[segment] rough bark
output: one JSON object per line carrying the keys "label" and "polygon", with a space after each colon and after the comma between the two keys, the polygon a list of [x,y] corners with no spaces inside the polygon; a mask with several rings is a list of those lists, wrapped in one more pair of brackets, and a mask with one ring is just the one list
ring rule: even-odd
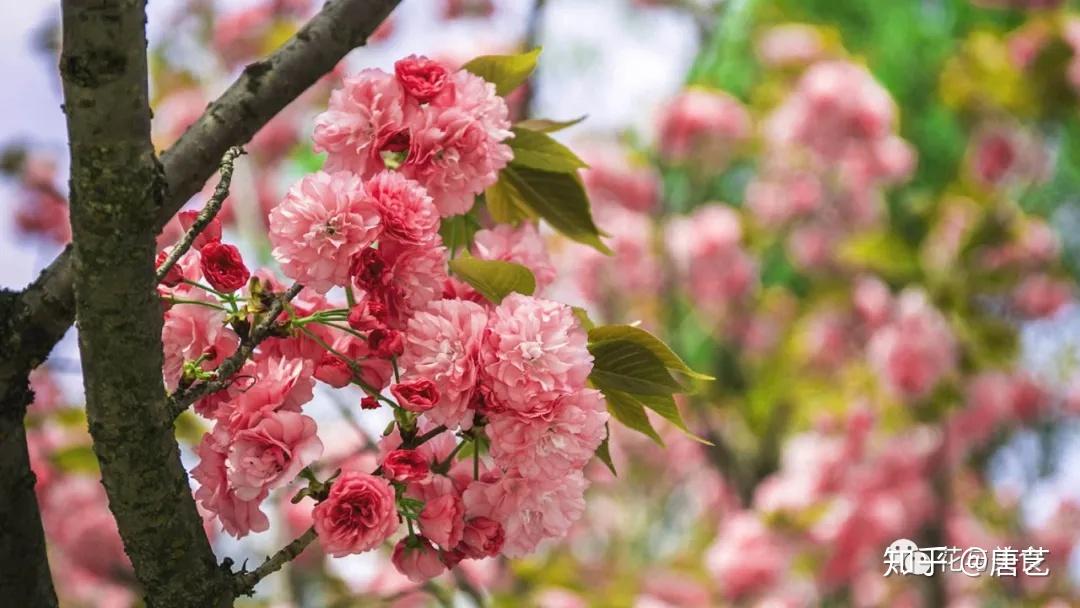
{"label": "rough bark", "polygon": [[[157,213],[153,232],[158,232],[172,216],[213,175],[228,147],[245,144],[269,120],[337,64],[351,49],[363,44],[401,0],[330,0],[319,13],[282,47],[266,59],[249,65],[240,78],[229,87],[161,158],[166,178],[167,190]],[[0,352],[6,353],[0,364],[0,395],[4,394],[9,378],[22,378],[39,363],[63,336],[74,320],[73,262],[70,249],[59,255],[27,290],[17,304],[18,315],[0,333]]]}
{"label": "rough bark", "polygon": [[[46,554],[45,541],[34,488],[36,479],[30,467],[23,417],[32,397],[27,378],[23,376],[21,381],[8,383],[0,405],[0,504],[0,598],[6,598],[15,605],[31,608],[56,608],[57,602],[52,583]],[[14,294],[0,292],[0,317],[9,316],[8,306],[14,301]]]}
{"label": "rough bark", "polygon": [[230,575],[219,568],[196,510],[166,407],[166,395],[162,381],[161,306],[156,294],[155,267],[155,229],[164,197],[164,177],[150,141],[144,0],[67,0],[63,2],[63,49],[61,64],[71,159],[71,215],[77,318],[88,422],[110,506],[148,606],[174,608],[231,605],[219,599],[231,594]]}

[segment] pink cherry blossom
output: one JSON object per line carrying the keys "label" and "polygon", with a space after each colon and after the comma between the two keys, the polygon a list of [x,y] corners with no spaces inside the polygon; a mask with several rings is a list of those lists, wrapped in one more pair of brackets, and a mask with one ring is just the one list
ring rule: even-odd
{"label": "pink cherry blossom", "polygon": [[423,583],[445,571],[446,567],[440,558],[439,551],[426,540],[421,537],[410,538],[406,537],[396,544],[391,557],[392,562],[396,569],[410,580],[416,583]]}
{"label": "pink cherry blossom", "polygon": [[378,69],[366,69],[354,75],[345,77],[340,88],[331,93],[327,110],[316,117],[313,135],[315,152],[328,152],[325,168],[329,171],[349,171],[365,179],[386,168],[382,152],[399,153],[407,150],[409,144],[408,123],[420,111],[417,102],[409,98],[398,79]]}
{"label": "pink cherry blossom", "polygon": [[269,414],[253,427],[238,433],[233,437],[228,449],[228,480],[240,500],[252,500],[267,490],[272,490],[289,482],[297,476],[301,470],[319,458],[324,448],[316,433],[316,424],[312,418],[294,412],[280,411]]}
{"label": "pink cherry blossom", "polygon": [[597,448],[606,436],[605,425],[608,419],[604,398],[597,390],[583,389],[578,392],[561,398],[554,408],[550,421],[542,418],[521,418],[515,415],[492,414],[486,430],[490,439],[492,456],[499,465],[507,469],[516,469],[525,477],[561,478],[573,471],[582,469],[592,458]]}
{"label": "pink cherry blossom", "polygon": [[753,513],[743,512],[730,517],[725,521],[715,542],[707,551],[706,566],[718,582],[725,596],[731,599],[738,599],[750,593],[771,587],[787,567],[788,559],[782,542],[767,529]]}
{"label": "pink cherry blossom", "polygon": [[305,177],[290,189],[284,200],[269,215],[270,239],[274,247],[273,254],[287,276],[320,293],[324,293],[334,286],[348,285],[350,264],[353,256],[373,242],[379,234],[380,218],[373,201],[365,192],[359,176],[343,172],[329,173],[319,172]]}
{"label": "pink cherry blossom", "polygon": [[422,186],[396,172],[381,172],[365,182],[365,189],[369,197],[374,200],[374,205],[381,218],[383,235],[401,242],[416,245],[430,244],[437,236],[439,227],[439,215],[430,198]]}
{"label": "pink cherry blossom", "polygon": [[259,507],[261,503],[266,497],[269,491],[264,489],[260,494],[250,499],[241,499],[228,482],[227,449],[228,432],[218,427],[211,433],[204,434],[202,441],[196,448],[196,453],[200,458],[200,462],[191,472],[192,477],[200,484],[194,495],[196,500],[208,511],[216,516],[228,534],[238,538],[245,536],[251,532],[262,532],[269,529],[269,520]]}
{"label": "pink cherry blossom", "polygon": [[724,92],[694,87],[683,92],[668,105],[661,118],[659,140],[660,151],[668,160],[679,161],[704,158],[715,164],[721,165],[727,161],[736,146],[749,136],[751,128],[749,114],[738,100]]}
{"label": "pink cherry blossom", "polygon": [[425,414],[434,422],[452,427],[463,423],[476,385],[479,368],[478,356],[488,314],[483,307],[475,303],[459,300],[441,300],[430,303],[425,309],[418,311],[409,322],[405,334],[405,350],[399,361],[406,378],[426,378],[435,383],[440,393],[439,404]]}
{"label": "pink cherry blossom", "polygon": [[[205,370],[212,370],[237,349],[239,338],[225,323],[225,312],[216,308],[192,303],[174,304],[165,312],[162,330],[162,341],[164,356],[163,372],[167,388],[174,390],[181,379],[184,363],[203,359],[199,366]],[[174,297],[217,305],[215,298],[202,289],[185,285],[176,288],[173,292]]]}
{"label": "pink cherry blossom", "polygon": [[486,517],[500,523],[505,531],[506,539],[502,553],[509,557],[520,557],[532,552],[541,541],[563,537],[584,512],[585,506],[583,494],[587,484],[581,472],[577,471],[557,480],[528,479],[512,472],[493,482],[478,481],[469,486],[463,496],[468,517]]}
{"label": "pink cherry blossom", "polygon": [[460,496],[455,493],[447,493],[426,502],[418,520],[422,534],[444,550],[453,549],[462,539],[465,524],[464,515],[464,504]]}
{"label": "pink cherry blossom", "polygon": [[508,296],[493,310],[482,358],[485,375],[499,406],[523,417],[541,417],[550,415],[558,398],[581,389],[592,368],[592,358],[586,347],[587,337],[569,306],[551,301],[513,293]]}
{"label": "pink cherry blossom", "polygon": [[925,293],[913,290],[906,290],[898,296],[893,319],[872,335],[867,349],[870,363],[886,387],[897,395],[906,398],[918,398],[926,396],[940,380],[955,368],[957,356],[955,342],[947,321],[929,302]]}

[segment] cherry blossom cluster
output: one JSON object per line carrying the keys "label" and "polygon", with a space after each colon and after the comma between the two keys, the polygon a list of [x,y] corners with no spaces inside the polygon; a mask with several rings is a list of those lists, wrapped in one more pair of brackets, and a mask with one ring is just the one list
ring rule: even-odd
{"label": "cherry blossom cluster", "polygon": [[[220,223],[212,221],[166,275],[159,289],[166,306],[162,335],[165,353],[164,376],[169,390],[186,391],[216,379],[216,369],[246,345],[255,347],[222,389],[199,398],[194,410],[214,423],[197,448],[196,500],[235,537],[269,529],[269,520],[262,506],[272,492],[301,478],[307,480],[301,494],[317,499],[310,520],[325,552],[336,557],[373,550],[407,530],[394,547],[392,563],[410,579],[423,582],[466,559],[526,555],[544,540],[562,537],[584,511],[585,467],[605,437],[608,416],[603,395],[586,384],[593,365],[585,333],[572,307],[534,295],[511,293],[494,303],[448,272],[450,253],[439,235],[441,216],[463,212],[511,158],[506,106],[491,84],[465,71],[454,72],[422,56],[398,61],[393,75],[372,69],[350,77],[331,96],[330,109],[316,119],[315,145],[328,153],[325,170],[304,176],[268,214],[272,254],[285,276],[303,286],[265,341],[250,345],[252,329],[286,290],[269,272],[249,273],[237,248],[223,242]],[[316,381],[336,390],[354,386],[363,392],[359,409],[391,408],[395,422],[379,443],[379,463],[371,473],[346,466],[323,481],[315,477],[324,449],[315,420],[303,411],[314,398]],[[467,256],[522,265],[534,275],[537,295],[555,279],[555,271],[535,224],[499,225],[476,233]],[[188,229],[198,216],[187,211],[179,220]],[[158,260],[164,264],[173,250],[165,249]]]}

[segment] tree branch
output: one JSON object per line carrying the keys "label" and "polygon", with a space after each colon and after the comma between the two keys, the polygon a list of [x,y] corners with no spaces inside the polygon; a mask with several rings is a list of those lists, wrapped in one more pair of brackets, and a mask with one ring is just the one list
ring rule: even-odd
{"label": "tree branch", "polygon": [[220,169],[220,179],[213,194],[189,229],[177,244],[170,252],[165,261],[156,269],[156,279],[159,284],[171,269],[190,248],[196,239],[210,223],[220,210],[229,193],[235,160],[245,152],[241,147],[235,146],[228,150],[221,162]]}
{"label": "tree branch", "polygon": [[[401,0],[331,0],[297,34],[266,59],[249,65],[241,76],[229,87],[161,158],[168,190],[158,206],[153,232],[159,231],[190,197],[199,191],[213,173],[228,148],[246,143],[269,120],[337,64],[351,49],[363,44]],[[16,353],[0,362],[0,395],[8,389],[10,378],[21,378],[39,364],[66,332],[74,320],[73,260],[69,249],[54,260],[38,279],[23,292],[7,325],[9,329],[0,334],[0,352]]]}
{"label": "tree branch", "polygon": [[62,4],[63,41],[61,66],[71,161],[70,200],[79,338],[88,423],[104,486],[126,550],[149,607],[200,608],[231,605],[231,577],[218,567],[196,508],[167,411],[162,379],[161,308],[157,296],[154,268],[157,216],[164,197],[164,177],[150,141],[145,25],[145,0],[64,0]]}
{"label": "tree branch", "polygon": [[262,579],[279,570],[286,564],[298,556],[316,539],[317,535],[314,528],[310,527],[304,534],[295,539],[272,556],[267,558],[262,564],[253,571],[237,574],[235,581],[235,596],[252,595],[255,587]]}
{"label": "tree branch", "polygon": [[256,347],[271,334],[276,324],[277,318],[283,310],[286,303],[292,300],[304,287],[299,284],[295,284],[274,301],[262,322],[255,326],[236,351],[222,362],[215,371],[215,379],[210,381],[181,390],[177,390],[169,399],[169,414],[172,421],[185,411],[191,404],[205,396],[226,388],[230,383],[230,378],[241,369]]}

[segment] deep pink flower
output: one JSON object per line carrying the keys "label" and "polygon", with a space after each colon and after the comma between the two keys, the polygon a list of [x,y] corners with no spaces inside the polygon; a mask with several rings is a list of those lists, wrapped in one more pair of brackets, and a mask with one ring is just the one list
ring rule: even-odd
{"label": "deep pink flower", "polygon": [[413,380],[408,380],[394,384],[390,389],[402,408],[415,413],[421,413],[429,411],[439,403],[440,396],[435,384],[426,378],[421,378]]}
{"label": "deep pink flower", "polygon": [[515,293],[509,295],[492,312],[482,360],[486,378],[499,405],[523,417],[549,416],[557,399],[582,389],[592,368],[592,358],[586,347],[587,337],[569,306]]}
{"label": "deep pink flower", "polygon": [[429,542],[421,537],[406,537],[397,543],[392,554],[391,560],[396,569],[410,580],[416,583],[423,583],[445,571],[446,567],[440,558],[438,550]]}
{"label": "deep pink flower", "polygon": [[431,473],[429,464],[424,454],[415,450],[407,449],[396,449],[386,454],[382,464],[384,475],[391,480],[401,482],[421,482],[430,478]]}
{"label": "deep pink flower", "polygon": [[464,516],[464,504],[460,496],[455,493],[447,493],[426,502],[418,521],[423,534],[437,545],[446,550],[452,549],[461,541],[465,523]]}
{"label": "deep pink flower", "polygon": [[248,361],[235,376],[235,380],[229,388],[212,397],[217,397],[210,406],[199,412],[223,422],[230,431],[237,432],[255,425],[270,413],[278,410],[299,411],[300,406],[312,399],[314,383],[311,376],[312,370],[310,364],[300,359],[264,355]]}
{"label": "deep pink flower", "polygon": [[354,306],[350,309],[348,319],[349,326],[358,331],[368,331],[385,326],[386,316],[387,312],[384,304],[377,300],[365,299]]}
{"label": "deep pink flower", "polygon": [[338,557],[371,550],[386,540],[394,532],[398,525],[394,490],[388,481],[382,478],[354,471],[347,471],[334,481],[328,497],[314,508],[312,515],[315,529],[322,545],[328,554]]}
{"label": "deep pink flower", "polygon": [[874,333],[868,345],[867,353],[871,364],[885,386],[900,397],[915,398],[926,396],[940,380],[955,368],[957,356],[955,342],[948,322],[931,304],[924,293],[920,291],[907,290],[898,296],[893,320]]}
{"label": "deep pink flower", "polygon": [[396,172],[380,172],[365,183],[365,188],[381,218],[383,234],[400,242],[413,245],[425,245],[433,242],[437,236],[440,224],[439,214],[427,193],[419,183],[408,179]]}
{"label": "deep pink flower", "polygon": [[726,163],[734,148],[750,135],[750,116],[738,100],[724,92],[695,88],[684,91],[669,104],[661,119],[659,141],[660,152],[669,160],[682,161],[692,158],[709,158],[713,162]]}
{"label": "deep pink flower", "polygon": [[366,194],[359,176],[347,173],[329,173],[319,172],[305,177],[290,189],[283,201],[271,211],[269,218],[271,243],[274,247],[273,254],[287,276],[320,293],[324,293],[334,286],[349,285],[349,269],[353,256],[375,241],[379,233],[380,219],[373,200]]}
{"label": "deep pink flower", "polygon": [[481,559],[498,555],[505,542],[505,533],[500,523],[486,517],[475,517],[466,521],[461,542],[459,547],[468,558]]}
{"label": "deep pink flower", "polygon": [[431,303],[424,309],[416,313],[409,322],[405,334],[405,350],[399,361],[406,378],[427,378],[436,384],[440,395],[439,404],[425,414],[434,422],[452,427],[463,423],[477,381],[479,349],[487,319],[487,311],[476,303],[458,300],[439,300]]}
{"label": "deep pink flower", "polygon": [[240,252],[235,246],[222,243],[218,241],[210,241],[200,248],[202,270],[205,277],[212,287],[220,292],[231,293],[245,286],[250,278],[250,272],[244,264]]}
{"label": "deep pink flower", "polygon": [[405,91],[420,103],[427,103],[432,101],[445,91],[452,89],[449,72],[442,64],[422,56],[411,55],[395,63],[395,74]]}

